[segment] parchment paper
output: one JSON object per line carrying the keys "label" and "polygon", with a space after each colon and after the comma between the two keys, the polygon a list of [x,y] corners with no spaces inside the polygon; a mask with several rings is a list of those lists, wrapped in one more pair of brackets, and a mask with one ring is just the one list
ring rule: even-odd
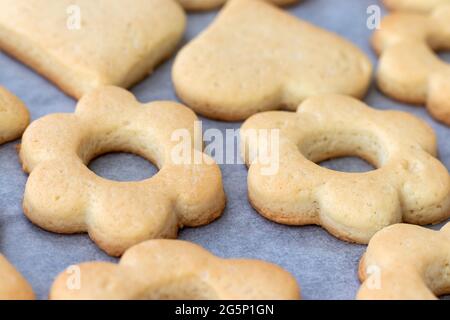
{"label": "parchment paper", "polygon": [[[205,227],[180,231],[180,238],[198,243],[221,257],[257,258],[277,263],[295,275],[301,285],[303,297],[307,299],[353,299],[358,289],[357,266],[366,246],[349,244],[338,240],[317,226],[293,227],[279,225],[264,219],[252,209],[247,200],[246,169],[244,165],[221,165],[228,202],[227,207],[221,219]],[[21,170],[15,148],[19,141],[0,146],[0,249],[31,283],[39,298],[45,299],[54,277],[69,265],[93,260],[116,261],[97,248],[87,235],[59,235],[47,232],[31,224],[24,216],[21,207],[24,188],[27,177]],[[372,32],[366,26],[368,6],[374,4],[382,6],[377,0],[306,0],[301,4],[285,8],[291,13],[337,33],[352,41],[368,54],[376,64],[376,58],[369,45],[369,38]],[[0,52],[0,83],[19,96],[29,107],[33,120],[50,113],[61,112],[73,112],[76,102],[65,95],[50,83],[25,66]],[[91,163],[90,168],[105,177],[118,180],[144,179],[155,173],[156,169],[144,160],[132,155],[106,155]],[[424,119],[434,128],[439,138],[440,158],[448,168],[450,164],[450,146],[448,136],[450,129],[434,121],[426,112],[424,108],[405,105],[393,101],[379,93],[376,88],[372,87],[365,100],[374,107],[385,109],[398,109],[412,113]],[[152,75],[131,90],[144,102],[155,100],[177,100],[172,86],[170,74],[173,58],[158,67]],[[205,13],[189,14],[188,27],[184,42],[188,42],[213,20],[217,11]],[[325,164],[333,169],[353,171],[367,170],[371,167],[359,160],[341,159]],[[239,128],[240,123],[225,123],[203,119],[203,129],[216,128],[223,130],[227,128]]]}

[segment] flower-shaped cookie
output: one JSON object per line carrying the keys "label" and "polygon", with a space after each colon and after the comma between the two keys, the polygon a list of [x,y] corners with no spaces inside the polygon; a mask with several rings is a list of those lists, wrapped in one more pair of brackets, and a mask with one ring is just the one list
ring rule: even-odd
{"label": "flower-shaped cookie", "polygon": [[230,0],[213,23],[203,32],[180,51],[173,65],[173,79],[176,92],[183,101],[197,112],[208,117],[227,121],[242,120],[258,112],[283,108],[295,110],[299,103],[308,97],[323,93],[337,93],[360,97],[364,95],[370,82],[372,69],[370,61],[362,51],[341,37],[296,18],[267,2],[259,0]]}
{"label": "flower-shaped cookie", "polygon": [[450,294],[450,223],[447,223],[440,231],[436,231],[421,227],[404,224],[397,224],[384,229],[376,234],[371,240],[365,254],[361,260],[359,272],[362,284],[357,296],[358,299],[375,299],[380,300],[393,299],[397,300],[424,299],[436,299],[436,296]]}
{"label": "flower-shaped cookie", "polygon": [[185,29],[185,15],[179,4],[174,0],[135,0],[131,1],[115,0],[2,0],[0,4],[0,48],[33,68],[56,84],[69,95],[78,98],[89,91],[103,85],[114,85],[124,87],[129,87],[151,73],[154,67],[173,52],[182,36]]}
{"label": "flower-shaped cookie", "polygon": [[[178,1],[185,9],[192,10],[205,10],[212,9],[224,4],[227,0],[178,0]],[[284,5],[293,4],[298,2],[301,0],[261,0],[264,1],[269,1],[277,5]]]}
{"label": "flower-shaped cookie", "polygon": [[8,262],[4,256],[0,254],[0,300],[31,300],[35,298],[32,288],[19,272]]}
{"label": "flower-shaped cookie", "polygon": [[[436,158],[436,140],[431,128],[419,119],[409,114],[396,111],[381,111],[373,109],[353,98],[336,95],[326,95],[311,98],[300,105],[296,113],[286,112],[268,112],[254,115],[243,124],[241,131],[242,153],[249,167],[248,182],[249,199],[256,210],[268,219],[281,223],[295,225],[318,224],[337,237],[352,242],[367,243],[377,231],[389,225],[403,221],[416,224],[436,223],[450,217],[450,180],[447,170]],[[336,172],[322,167],[315,163],[328,159],[343,156],[358,156],[372,163],[378,169],[363,173]]]}
{"label": "flower-shaped cookie", "polygon": [[426,13],[431,11],[437,7],[444,4],[450,4],[450,0],[383,0],[384,5],[391,10],[406,11],[422,13]]}
{"label": "flower-shaped cookie", "polygon": [[0,85],[0,144],[19,138],[24,131],[26,127],[29,123],[30,118],[29,113],[25,106],[18,98],[2,87]]}
{"label": "flower-shaped cookie", "polygon": [[440,5],[428,15],[409,13],[393,13],[383,19],[380,29],[375,32],[372,40],[373,46],[380,57],[377,78],[378,85],[385,94],[394,98],[408,103],[421,104],[426,104],[429,112],[438,120],[450,125],[450,65],[439,58],[433,50],[450,50],[450,5]]}
{"label": "flower-shaped cookie", "polygon": [[[188,242],[175,240],[150,240],[132,247],[126,251],[118,264],[99,262],[92,262],[70,267],[58,276],[51,289],[50,299],[208,299],[227,299],[231,300],[240,299],[300,299],[300,290],[294,277],[276,265],[256,260],[227,260],[216,257],[204,249],[194,244]],[[74,278],[79,276],[78,281]]]}
{"label": "flower-shaped cookie", "polygon": [[[171,102],[156,102],[140,105],[128,91],[114,87],[103,87],[84,96],[80,101],[74,114],[53,114],[33,122],[24,133],[20,155],[25,172],[31,172],[26,186],[23,205],[25,213],[30,220],[44,229],[59,233],[69,233],[88,232],[92,239],[110,255],[120,255],[129,247],[147,239],[167,237],[175,237],[179,227],[204,225],[219,217],[225,205],[225,197],[222,185],[220,169],[211,158],[194,148],[193,140],[201,141],[199,130],[194,129],[197,118],[193,112],[184,106]],[[89,170],[86,165],[92,158],[105,153],[118,151],[135,153],[151,161],[159,168],[159,172],[151,178],[143,181],[119,182],[104,179]],[[176,157],[180,142],[178,138],[180,131],[188,140],[188,150],[194,159]]]}

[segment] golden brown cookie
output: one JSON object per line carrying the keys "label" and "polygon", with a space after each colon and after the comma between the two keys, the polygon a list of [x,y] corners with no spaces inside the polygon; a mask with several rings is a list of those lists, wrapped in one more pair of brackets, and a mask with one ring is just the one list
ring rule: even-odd
{"label": "golden brown cookie", "polygon": [[176,59],[173,69],[173,79],[176,91],[180,98],[197,112],[211,118],[231,121],[244,119],[257,112],[283,108],[293,110],[306,98],[320,93],[340,93],[360,97],[364,95],[370,82],[372,66],[366,55],[353,45],[336,35],[298,19],[270,4],[259,0],[232,0],[227,3],[211,26],[181,50]]}
{"label": "golden brown cookie", "polygon": [[[102,87],[84,96],[73,114],[52,114],[33,122],[24,133],[20,155],[24,170],[30,174],[26,186],[23,205],[25,214],[35,224],[47,230],[58,233],[71,233],[88,232],[97,245],[111,255],[119,256],[128,248],[147,239],[176,237],[178,229],[184,226],[192,227],[207,224],[220,216],[225,206],[225,195],[223,189],[220,169],[214,161],[200,150],[194,148],[193,140],[201,141],[201,132],[195,129],[197,118],[191,110],[175,102],[154,102],[142,105],[128,91],[115,87]],[[94,158],[107,152],[129,152],[142,156],[159,167],[159,172],[149,179],[141,181],[123,182],[112,181],[99,177],[86,166]],[[180,141],[173,135],[179,133],[187,134],[186,140],[189,154],[196,161],[176,157]]]}
{"label": "golden brown cookie", "polygon": [[443,4],[450,4],[450,0],[383,0],[384,5],[390,10],[403,11],[407,11],[421,13],[426,13],[431,11],[437,7]]}
{"label": "golden brown cookie", "polygon": [[0,144],[14,140],[20,137],[29,123],[30,119],[29,113],[26,107],[21,100],[2,87],[0,85]]}
{"label": "golden brown cookie", "polygon": [[440,295],[450,294],[450,222],[439,231],[436,231],[416,226],[404,224],[397,224],[384,229],[376,234],[371,240],[364,256],[360,263],[359,275],[363,283],[357,295],[357,299],[396,300],[413,300],[435,299]]}
{"label": "golden brown cookie", "polygon": [[185,28],[185,15],[179,4],[174,0],[134,0],[130,2],[119,0],[1,0],[0,5],[0,48],[28,65],[52,81],[72,97],[79,98],[88,91],[103,85],[115,85],[123,87],[129,87],[151,73],[155,66],[170,55],[181,38]]}
{"label": "golden brown cookie", "polygon": [[199,246],[189,242],[174,240],[150,240],[137,245],[127,250],[121,259],[119,264],[100,262],[90,262],[71,267],[57,277],[51,289],[50,299],[216,299],[244,300],[279,299],[300,299],[300,290],[293,276],[276,265],[261,261],[253,260],[220,259]]}
{"label": "golden brown cookie", "polygon": [[[381,111],[370,108],[362,102],[350,97],[335,95],[324,95],[311,98],[300,105],[296,113],[276,111],[257,114],[248,119],[241,128],[241,146],[244,159],[249,167],[248,178],[249,198],[254,208],[265,217],[275,222],[292,225],[320,225],[338,238],[356,243],[367,243],[376,232],[385,227],[402,221],[415,224],[427,224],[441,222],[450,216],[450,178],[447,170],[436,158],[436,138],[431,128],[423,121],[407,113],[396,111]],[[361,173],[337,172],[317,165],[320,161],[343,156],[357,156],[366,160],[375,166],[377,170]]]}
{"label": "golden brown cookie", "polygon": [[[212,9],[224,4],[227,0],[178,0],[178,1],[185,9],[190,10],[207,10]],[[274,4],[279,5],[287,5],[296,3],[300,1],[301,0],[265,0],[271,2]]]}
{"label": "golden brown cookie", "polygon": [[450,5],[442,5],[427,15],[411,13],[394,13],[384,18],[380,29],[375,32],[372,40],[373,46],[380,57],[377,75],[378,85],[382,92],[391,97],[404,102],[425,105],[433,117],[449,125],[450,121],[450,65],[439,58],[433,50],[450,50]]}
{"label": "golden brown cookie", "polygon": [[0,300],[31,300],[35,298],[32,288],[19,272],[8,262],[4,256],[0,254]]}

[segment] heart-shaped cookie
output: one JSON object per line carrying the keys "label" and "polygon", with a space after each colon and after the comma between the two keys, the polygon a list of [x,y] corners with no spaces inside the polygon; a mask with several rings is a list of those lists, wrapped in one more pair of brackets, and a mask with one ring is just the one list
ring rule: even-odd
{"label": "heart-shaped cookie", "polygon": [[198,37],[181,50],[176,59],[173,69],[173,79],[176,91],[180,98],[197,112],[211,118],[231,121],[244,119],[257,112],[282,108],[293,110],[305,99],[310,96],[325,93],[339,93],[359,97],[364,95],[369,85],[371,73],[371,64],[366,55],[350,43],[336,35],[293,17],[284,11],[264,1],[256,0],[230,0],[226,5],[212,25]]}
{"label": "heart-shaped cookie", "polygon": [[124,87],[129,87],[150,73],[154,67],[174,50],[183,33],[185,26],[185,15],[179,4],[174,0],[134,0],[130,2],[119,0],[1,0],[0,5],[0,48],[20,60],[51,80],[67,93],[76,98],[80,98],[84,93],[102,85],[114,85]]}

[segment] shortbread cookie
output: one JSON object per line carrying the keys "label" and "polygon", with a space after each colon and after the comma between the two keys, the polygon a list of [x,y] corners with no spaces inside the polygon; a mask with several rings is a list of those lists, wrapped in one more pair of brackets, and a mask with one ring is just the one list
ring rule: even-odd
{"label": "shortbread cookie", "polygon": [[[224,4],[227,0],[178,0],[178,1],[185,9],[190,10],[205,10],[212,9]],[[271,2],[277,5],[287,5],[296,3],[300,1],[301,0],[265,0]],[[262,1],[264,0],[259,0]]]}
{"label": "shortbread cookie", "polygon": [[134,0],[130,2],[119,0],[1,0],[0,5],[0,48],[17,58],[51,80],[67,93],[75,98],[79,98],[88,91],[102,85],[113,85],[129,87],[149,74],[159,62],[170,55],[181,38],[185,28],[185,15],[179,4],[174,0]]}
{"label": "shortbread cookie", "polygon": [[35,298],[32,288],[19,272],[8,262],[4,256],[0,254],[0,300],[31,300]]}
{"label": "shortbread cookie", "polygon": [[27,109],[21,100],[2,87],[0,85],[0,144],[14,140],[20,137],[29,123],[30,119],[29,113]]}
{"label": "shortbread cookie", "polygon": [[293,110],[307,97],[323,93],[340,93],[360,97],[364,95],[369,85],[371,74],[371,64],[366,55],[353,45],[336,35],[300,20],[264,1],[256,0],[230,0],[209,28],[181,50],[176,59],[173,69],[173,80],[178,96],[197,112],[208,117],[223,120],[242,120],[257,112],[282,108]]}
{"label": "shortbread cookie", "polygon": [[[32,222],[49,231],[60,233],[88,232],[97,245],[111,255],[118,256],[131,246],[145,240],[155,238],[176,237],[178,228],[185,226],[193,227],[207,224],[220,216],[225,204],[220,169],[211,158],[194,147],[193,140],[201,141],[201,131],[194,128],[197,118],[191,110],[175,102],[155,102],[144,105],[139,104],[130,92],[116,87],[103,87],[89,93],[81,99],[74,114],[52,114],[33,122],[24,133],[20,155],[25,171],[31,173],[26,186],[23,205],[25,214]],[[153,163],[159,168],[159,172],[151,178],[143,181],[123,182],[110,181],[98,176],[86,167],[91,159],[108,152],[128,152],[140,155]],[[178,157],[180,146],[186,149],[185,156]],[[179,135],[184,136],[184,140],[178,139]]]}
{"label": "shortbread cookie", "polygon": [[[254,208],[265,217],[279,223],[294,225],[318,224],[338,238],[352,242],[367,243],[377,231],[389,225],[403,221],[416,224],[436,223],[450,217],[450,179],[447,170],[436,158],[436,139],[432,129],[421,120],[409,114],[396,111],[381,111],[370,108],[362,102],[350,97],[335,95],[324,95],[308,99],[298,107],[297,113],[274,111],[254,115],[245,122],[241,130],[241,147],[246,162],[249,166],[248,181],[249,198]],[[358,156],[372,163],[378,169],[363,173],[350,173],[333,171],[315,164],[324,160],[344,156]]]}
{"label": "shortbread cookie", "polygon": [[[57,277],[51,289],[50,299],[212,299],[243,300],[264,299],[300,299],[300,290],[293,276],[278,266],[263,261],[251,260],[231,260],[218,258],[199,246],[189,242],[174,240],[150,240],[135,246],[126,251],[118,265],[110,263],[98,262],[86,263],[71,267]],[[72,281],[75,275],[81,276],[78,283]]]}
{"label": "shortbread cookie", "polygon": [[363,283],[357,295],[357,299],[393,299],[398,300],[423,299],[435,299],[440,295],[450,294],[450,222],[439,231],[435,231],[421,227],[404,224],[393,225],[379,232],[373,237],[361,262],[359,272],[360,278]]}
{"label": "shortbread cookie", "polygon": [[426,104],[429,112],[438,120],[450,125],[450,65],[441,60],[432,50],[450,50],[450,4],[439,7],[428,15],[409,13],[395,13],[388,16],[383,19],[380,30],[376,31],[373,38],[373,45],[380,57],[377,78],[378,85],[383,92],[389,96],[404,102],[418,104]]}
{"label": "shortbread cookie", "polygon": [[450,4],[450,0],[383,0],[384,5],[391,10],[406,11],[422,13],[426,13],[431,11],[437,7],[443,4]]}

